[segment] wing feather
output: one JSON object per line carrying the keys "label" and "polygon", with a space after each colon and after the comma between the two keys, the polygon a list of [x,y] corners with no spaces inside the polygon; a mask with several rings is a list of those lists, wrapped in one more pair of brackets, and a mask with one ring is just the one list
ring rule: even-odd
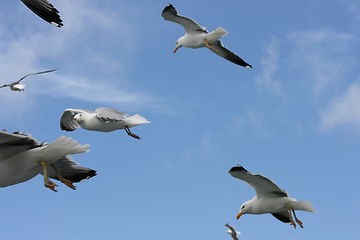
{"label": "wing feather", "polygon": [[94,112],[89,110],[75,109],[66,109],[63,113],[60,119],[60,126],[61,130],[66,131],[73,131],[80,127],[76,121],[74,120],[74,116],[79,113],[83,114],[90,113],[94,113]]}
{"label": "wing feather", "polygon": [[250,185],[254,188],[259,198],[266,195],[279,197],[280,196],[287,197],[288,195],[285,191],[280,188],[275,182],[268,178],[262,175],[256,174],[252,174],[242,167],[242,166],[237,165],[235,166],[229,170],[229,174],[232,176],[236,178],[244,181]]}
{"label": "wing feather", "polygon": [[218,41],[213,42],[213,47],[217,50],[213,52],[222,57],[226,59],[231,62],[244,67],[251,68],[253,67],[238,56],[223,46],[221,40],[216,40]]}
{"label": "wing feather", "polygon": [[123,121],[127,118],[131,116],[127,114],[117,110],[104,107],[102,107],[95,110],[98,119],[103,122],[110,122]]}
{"label": "wing feather", "polygon": [[46,0],[21,0],[27,7],[44,20],[58,27],[64,26],[61,19],[58,13],[60,13],[59,12],[51,3]]}
{"label": "wing feather", "polygon": [[197,22],[190,18],[178,15],[178,13],[176,9],[170,4],[164,8],[164,9],[161,15],[166,21],[170,21],[174,22],[183,26],[186,32],[186,33],[199,32],[203,32],[207,33],[208,32],[205,27],[200,26]]}

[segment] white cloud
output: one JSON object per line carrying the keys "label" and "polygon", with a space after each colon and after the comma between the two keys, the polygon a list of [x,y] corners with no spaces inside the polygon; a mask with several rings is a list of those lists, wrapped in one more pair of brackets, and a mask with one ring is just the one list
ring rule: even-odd
{"label": "white cloud", "polygon": [[357,84],[352,84],[343,95],[332,100],[327,108],[321,111],[320,110],[321,122],[321,128],[325,130],[330,130],[339,125],[343,125],[347,124],[349,126],[356,126],[356,128],[360,129],[360,86]]}
{"label": "white cloud", "polygon": [[261,59],[261,63],[263,67],[262,71],[260,76],[256,77],[256,82],[261,85],[264,85],[269,88],[272,92],[276,94],[280,94],[281,92],[281,86],[280,82],[276,81],[273,79],[273,75],[279,67],[278,65],[279,57],[279,43],[278,41],[274,36],[271,41],[264,49],[265,53],[266,51],[266,56]]}

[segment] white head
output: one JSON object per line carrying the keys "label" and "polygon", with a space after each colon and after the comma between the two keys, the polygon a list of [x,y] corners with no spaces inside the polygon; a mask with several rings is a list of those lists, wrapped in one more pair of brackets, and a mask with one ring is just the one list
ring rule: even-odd
{"label": "white head", "polygon": [[252,205],[251,207],[250,201],[246,201],[248,202],[243,203],[241,207],[240,208],[238,215],[237,214],[236,219],[238,219],[242,216],[241,215],[248,213],[251,213]]}
{"label": "white head", "polygon": [[82,120],[82,115],[83,114],[79,113],[74,116],[74,120],[77,122],[81,122]]}
{"label": "white head", "polygon": [[183,36],[179,38],[176,43],[176,47],[173,53],[175,53],[179,48],[183,46],[184,37],[186,36]]}

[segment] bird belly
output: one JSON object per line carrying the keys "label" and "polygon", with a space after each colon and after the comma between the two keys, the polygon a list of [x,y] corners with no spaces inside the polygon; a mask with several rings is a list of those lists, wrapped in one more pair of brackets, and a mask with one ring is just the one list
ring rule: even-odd
{"label": "bird belly", "polygon": [[118,121],[110,122],[103,122],[101,121],[97,118],[93,118],[91,119],[86,119],[85,121],[81,121],[79,124],[81,127],[87,130],[94,131],[106,132],[110,132],[116,130],[125,128],[124,122],[116,122]]}

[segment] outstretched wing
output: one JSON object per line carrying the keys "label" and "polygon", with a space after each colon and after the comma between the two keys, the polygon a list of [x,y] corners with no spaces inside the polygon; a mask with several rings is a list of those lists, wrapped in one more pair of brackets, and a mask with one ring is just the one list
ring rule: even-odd
{"label": "outstretched wing", "polygon": [[234,177],[238,179],[242,180],[249,184],[250,186],[254,187],[258,197],[260,198],[265,195],[270,196],[282,197],[286,197],[289,195],[285,192],[287,191],[282,190],[279,186],[270,179],[264,176],[257,174],[252,174],[242,167],[242,166],[237,165],[235,166],[229,170],[229,174]]}
{"label": "outstretched wing", "polygon": [[6,85],[0,86],[0,89],[3,88],[11,86],[8,84],[4,84]]}
{"label": "outstretched wing", "polygon": [[[70,155],[66,155],[58,160],[54,163],[55,165],[62,177],[72,182],[79,182],[84,181],[96,175],[96,171],[85,167],[79,166],[79,164],[73,160],[73,159]],[[48,177],[58,180],[60,180],[59,179],[54,169],[50,165],[49,167],[48,165],[47,170]]]}
{"label": "outstretched wing", "polygon": [[30,76],[40,74],[52,72],[57,70],[59,69],[54,69],[52,70],[45,71],[34,73],[28,74],[23,77],[19,80],[11,84],[12,85],[18,84],[27,77]]}
{"label": "outstretched wing", "polygon": [[176,9],[170,4],[164,8],[164,9],[161,15],[166,21],[171,21],[179,24],[183,26],[186,32],[186,33],[197,32],[203,32],[207,33],[208,32],[205,27],[200,26],[199,24],[192,19],[190,18],[178,15],[178,13]]}
{"label": "outstretched wing", "polygon": [[96,111],[95,112],[98,119],[103,122],[110,122],[123,121],[127,118],[131,116],[127,114],[120,111],[104,107],[103,107],[96,109]]}
{"label": "outstretched wing", "polygon": [[253,67],[238,56],[223,46],[222,41],[220,40],[218,40],[212,43],[212,44],[216,51],[213,51],[213,52],[222,57],[226,59],[231,62],[244,67],[251,68]]}
{"label": "outstretched wing", "polygon": [[94,112],[89,110],[75,109],[66,109],[63,113],[60,119],[60,126],[61,130],[66,131],[73,131],[80,127],[76,121],[74,120],[74,116],[79,113],[84,114],[90,113],[94,113]]}
{"label": "outstretched wing", "polygon": [[46,0],[21,0],[27,7],[44,20],[58,27],[64,26],[61,19],[58,13],[60,13],[59,12],[51,3]]}
{"label": "outstretched wing", "polygon": [[40,142],[39,142],[34,138],[33,138],[31,134],[27,134],[19,132],[9,133],[5,131],[0,131],[0,161],[4,159],[8,158],[16,154],[20,153],[29,149],[41,146]]}

